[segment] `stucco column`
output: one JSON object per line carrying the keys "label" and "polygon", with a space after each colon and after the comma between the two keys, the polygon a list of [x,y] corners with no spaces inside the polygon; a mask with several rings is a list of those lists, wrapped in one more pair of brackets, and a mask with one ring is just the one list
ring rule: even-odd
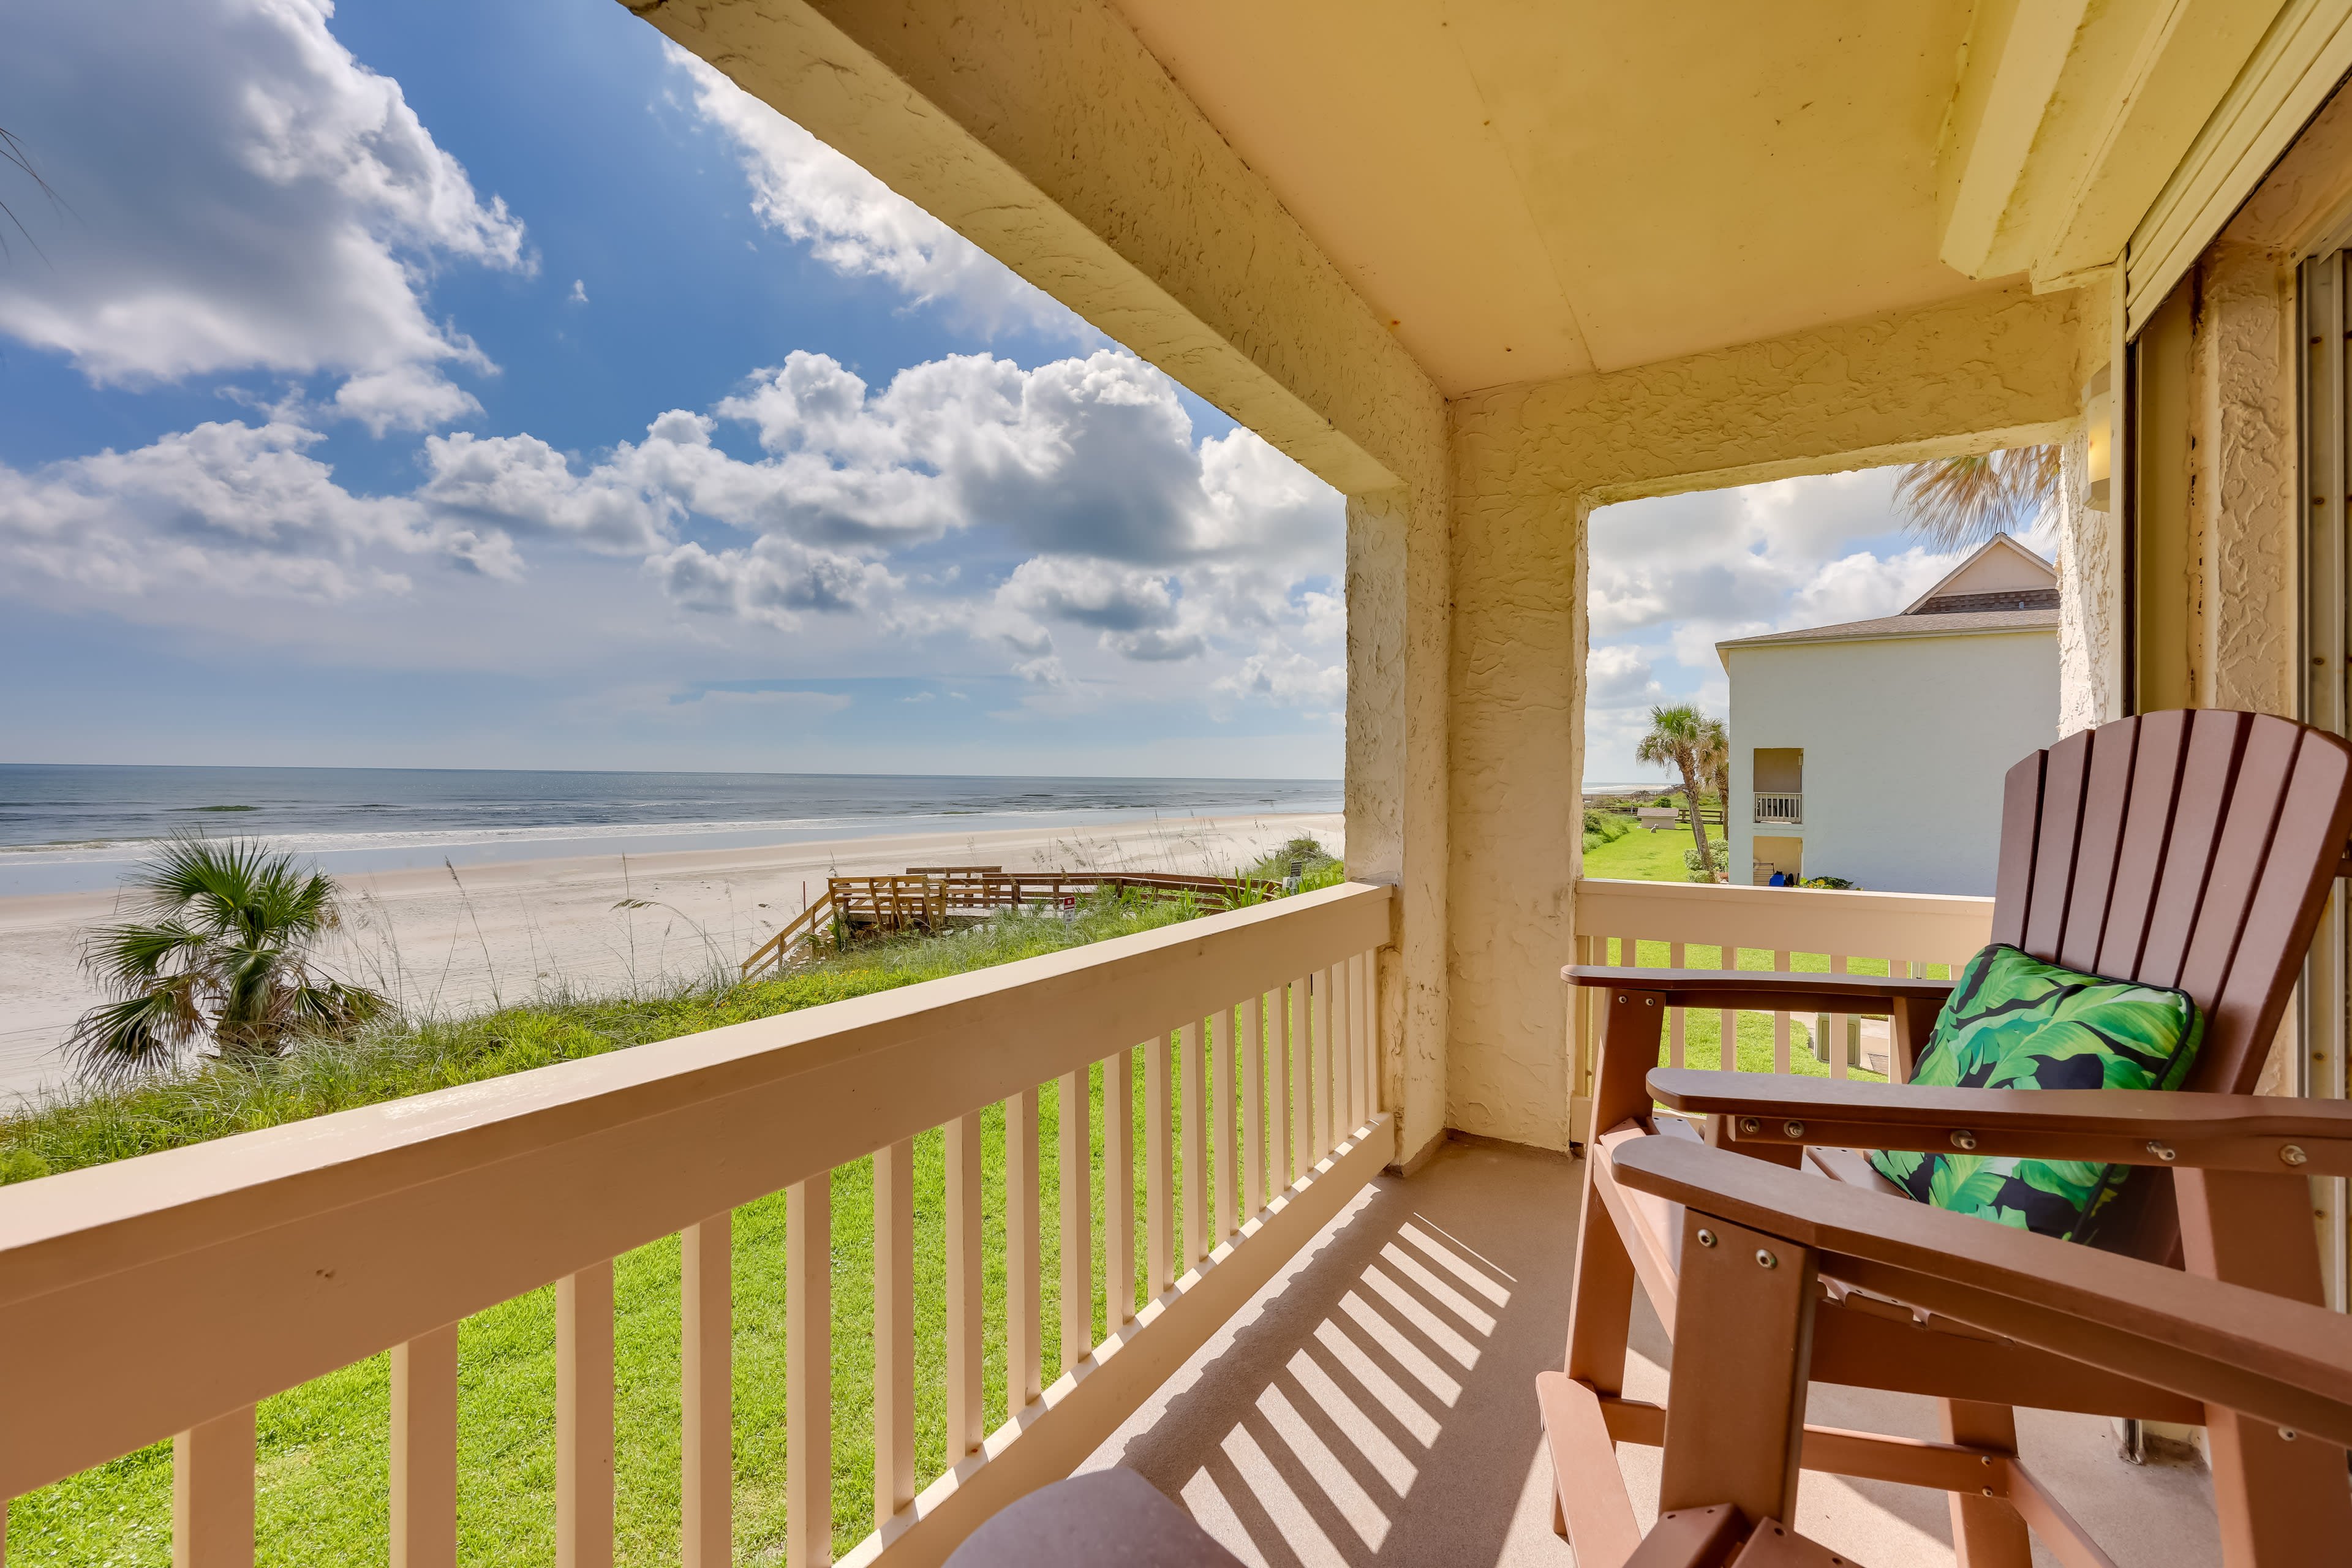
{"label": "stucco column", "polygon": [[2296,458],[2294,416],[2295,353],[2291,266],[2270,249],[2217,243],[2200,261],[2191,376],[2190,524],[2196,593],[2192,611],[2191,669],[2199,705],[2294,716],[2297,710],[2295,658]]}
{"label": "stucco column", "polygon": [[1412,1169],[1444,1137],[1449,1012],[1445,951],[1448,894],[1446,668],[1451,578],[1444,500],[1399,487],[1348,499],[1347,595],[1348,689],[1345,801],[1349,870],[1353,879],[1398,887],[1395,945],[1381,954],[1378,977],[1382,1068],[1381,1104],[1399,1113],[1398,1162]]}
{"label": "stucco column", "polygon": [[1479,426],[1457,436],[1457,489],[1453,542],[1454,592],[1451,668],[1452,730],[1450,959],[1454,987],[1447,1090],[1449,1124],[1467,1131],[1542,1148],[1568,1149],[1571,1088],[1565,992],[1558,972],[1573,958],[1573,888],[1581,857],[1582,713],[1586,645],[1584,523],[1590,504],[1576,489],[1559,487],[1544,432]]}

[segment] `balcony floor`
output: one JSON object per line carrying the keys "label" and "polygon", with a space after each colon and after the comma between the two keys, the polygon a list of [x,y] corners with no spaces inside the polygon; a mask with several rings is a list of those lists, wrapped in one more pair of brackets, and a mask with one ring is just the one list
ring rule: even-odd
{"label": "balcony floor", "polygon": [[[1381,1177],[1086,1464],[1086,1470],[1123,1464],[1149,1478],[1245,1562],[1269,1568],[1357,1568],[1383,1563],[1572,1565],[1574,1553],[1552,1533],[1531,1381],[1562,1354],[1581,1167],[1563,1157],[1455,1141],[1413,1179]],[[2194,1568],[2221,1561],[2207,1477],[2201,1468],[2121,1463],[2105,1419],[2029,1412],[2021,1420],[2023,1453],[2052,1489],[2123,1568]],[[1808,1473],[1801,1491],[1798,1528],[1867,1568],[1933,1568],[1952,1563],[1945,1499],[1916,1489]],[[1928,1400],[1822,1386],[1808,1412],[1816,1423],[1933,1436],[1935,1415]],[[1667,1342],[1643,1306],[1628,1394],[1663,1399]],[[1654,1518],[1657,1449],[1622,1447],[1636,1506]],[[2035,1563],[2056,1563],[2037,1542]]]}

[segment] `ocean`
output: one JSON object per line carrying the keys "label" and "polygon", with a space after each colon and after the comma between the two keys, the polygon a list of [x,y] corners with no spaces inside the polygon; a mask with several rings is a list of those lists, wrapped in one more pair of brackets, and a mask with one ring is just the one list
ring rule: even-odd
{"label": "ocean", "polygon": [[688,773],[0,764],[0,895],[106,889],[156,841],[178,832],[257,836],[312,858],[329,872],[371,871],[584,855],[712,848],[916,833],[1087,825],[1169,817],[1339,811],[1340,781],[988,777]]}

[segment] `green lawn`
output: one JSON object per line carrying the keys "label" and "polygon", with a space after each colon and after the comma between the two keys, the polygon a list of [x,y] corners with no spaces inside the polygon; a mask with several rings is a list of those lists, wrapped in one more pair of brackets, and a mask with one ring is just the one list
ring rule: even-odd
{"label": "green lawn", "polygon": [[[820,973],[671,998],[526,1008],[395,1036],[255,1074],[217,1073],[0,1124],[0,1170],[22,1178],[319,1112],[780,1012],[1161,923],[1172,913],[1091,910],[1076,928],[1050,920],[1006,922],[1002,930],[847,955]],[[543,1563],[553,1552],[554,1318],[551,1286],[478,1313],[460,1327],[461,1560],[468,1563]],[[387,1358],[378,1355],[264,1402],[258,1413],[258,1561],[269,1564],[341,1564],[387,1560]],[[618,1561],[627,1565],[675,1562],[678,1538],[678,1244],[673,1236],[619,1258],[615,1276]],[[734,1282],[736,1559],[741,1563],[782,1562],[784,1517],[784,1199],[779,1194],[736,1211]],[[5,1539],[11,1565],[168,1564],[172,1483],[169,1445],[159,1444],[10,1503]],[[872,1204],[870,1160],[835,1170],[832,1208],[835,1542],[844,1551],[871,1529]],[[944,1468],[944,1139],[935,1131],[916,1140],[918,1460],[925,1483]],[[1003,1108],[985,1111],[989,1424],[1003,1418]],[[1044,1360],[1048,1383],[1060,1367],[1057,1106],[1050,1084],[1041,1098],[1039,1166]],[[1102,1084],[1099,1067],[1090,1076],[1094,1233],[1101,1235]],[[1093,1317],[1099,1335],[1107,1314],[1097,1258]],[[1136,1232],[1141,1250],[1143,1181],[1138,1169]],[[1138,1047],[1134,1070],[1139,1108],[1145,1068]],[[1139,1164],[1144,1144],[1140,1111],[1134,1112]]]}
{"label": "green lawn", "polygon": [[[1583,876],[1598,878],[1685,882],[1689,876],[1683,856],[1694,844],[1688,826],[1676,824],[1655,832],[1639,826],[1612,841],[1583,851]],[[1719,828],[1708,828],[1709,844],[1718,846],[1722,843]]]}

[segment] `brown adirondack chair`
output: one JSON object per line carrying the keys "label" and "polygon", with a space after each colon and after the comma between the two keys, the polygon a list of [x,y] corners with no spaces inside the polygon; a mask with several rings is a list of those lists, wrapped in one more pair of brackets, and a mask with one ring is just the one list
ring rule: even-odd
{"label": "brown adirondack chair", "polygon": [[[1663,1020],[1674,1005],[1889,1015],[1894,1079],[1905,1079],[1950,988],[1949,982],[1839,975],[1578,967],[1564,972],[1573,984],[1604,988],[1603,1026],[1564,1378],[1591,1395],[1583,1417],[1563,1408],[1549,1429],[1555,1453],[1612,1456],[1612,1441],[1658,1444],[1673,1430],[1673,1410],[1622,1398],[1632,1294],[1636,1279],[1674,1333],[1685,1228],[1675,1203],[1621,1184],[1615,1163],[1643,1139],[1698,1136],[1685,1121],[1653,1115],[1653,1100],[1706,1118],[1706,1142],[1850,1184],[1893,1194],[1856,1149],[1948,1149],[2140,1164],[2103,1247],[2298,1300],[2318,1301],[2320,1282],[2305,1177],[2273,1147],[2257,1171],[2166,1171],[2180,1096],[2120,1137],[2053,1090],[1930,1090],[1889,1084],[1656,1068]],[[2269,716],[2199,710],[2150,714],[2075,735],[2021,762],[2007,774],[1993,938],[2074,968],[2187,990],[2206,1017],[2206,1034],[2185,1090],[2250,1097],[2279,1027],[2352,825],[2352,748],[2322,731]],[[1823,1382],[1937,1396],[1947,1441],[1997,1454],[2021,1487],[2005,1499],[1954,1490],[1954,1540],[1962,1568],[2025,1568],[2032,1559],[2020,1497],[2044,1497],[2015,1458],[2014,1405],[2209,1426],[2217,1491],[2252,1520],[2287,1518],[2315,1494],[2345,1501],[2345,1454],[2315,1440],[2282,1452],[2274,1432],[2156,1383],[1893,1304],[1830,1270],[1812,1302],[1811,1377]],[[1916,1463],[1916,1443],[1873,1435],[1807,1433],[1801,1446],[1807,1466],[1871,1479],[1943,1486]],[[1582,1520],[1565,1497],[1556,1516],[1587,1568],[1616,1561],[1605,1516]],[[2055,1505],[2034,1515],[2046,1534],[2073,1530]],[[1707,1320],[1707,1341],[1741,1332],[1730,1321]],[[1675,1364],[1706,1352],[1677,1339]]]}
{"label": "brown adirondack chair", "polygon": [[[1801,1426],[1815,1313],[1807,1310],[1824,1278],[1861,1282],[1884,1298],[2120,1378],[2145,1381],[2236,1418],[2276,1453],[2323,1452],[2336,1461],[2331,1488],[2307,1488],[2293,1518],[2259,1517],[2247,1492],[2216,1487],[2221,1539],[2231,1568],[2298,1568],[2352,1561],[2341,1454],[2352,1436],[2352,1321],[2325,1308],[2000,1226],[1673,1138],[1642,1140],[1621,1150],[1614,1169],[1623,1189],[1680,1208],[1685,1258],[1656,1528],[1640,1535],[1591,1391],[1557,1373],[1538,1380],[1548,1428],[1570,1436],[1553,1448],[1557,1482],[1580,1523],[1579,1568],[1631,1562],[1640,1568],[1760,1568],[1764,1564],[1838,1565],[1844,1559],[1790,1531],[1801,1466],[1816,1467],[1833,1439]],[[2252,1137],[2242,1100],[2198,1095],[2197,1131],[2176,1150],[2179,1167],[2232,1172],[2276,1163],[2276,1133],[2292,1132],[2315,1168],[2352,1172],[2352,1108],[2337,1103],[2268,1113],[2263,1137]],[[2012,1504],[2046,1531],[2056,1505],[2003,1448],[1958,1443],[1911,1445],[1908,1479]],[[2123,1091],[2128,1108],[2095,1107],[2084,1114],[2145,1131],[2169,1096]],[[2096,1092],[2058,1091],[2066,1100],[2095,1100]],[[2067,1552],[2068,1563],[2109,1561],[2087,1552]]]}

